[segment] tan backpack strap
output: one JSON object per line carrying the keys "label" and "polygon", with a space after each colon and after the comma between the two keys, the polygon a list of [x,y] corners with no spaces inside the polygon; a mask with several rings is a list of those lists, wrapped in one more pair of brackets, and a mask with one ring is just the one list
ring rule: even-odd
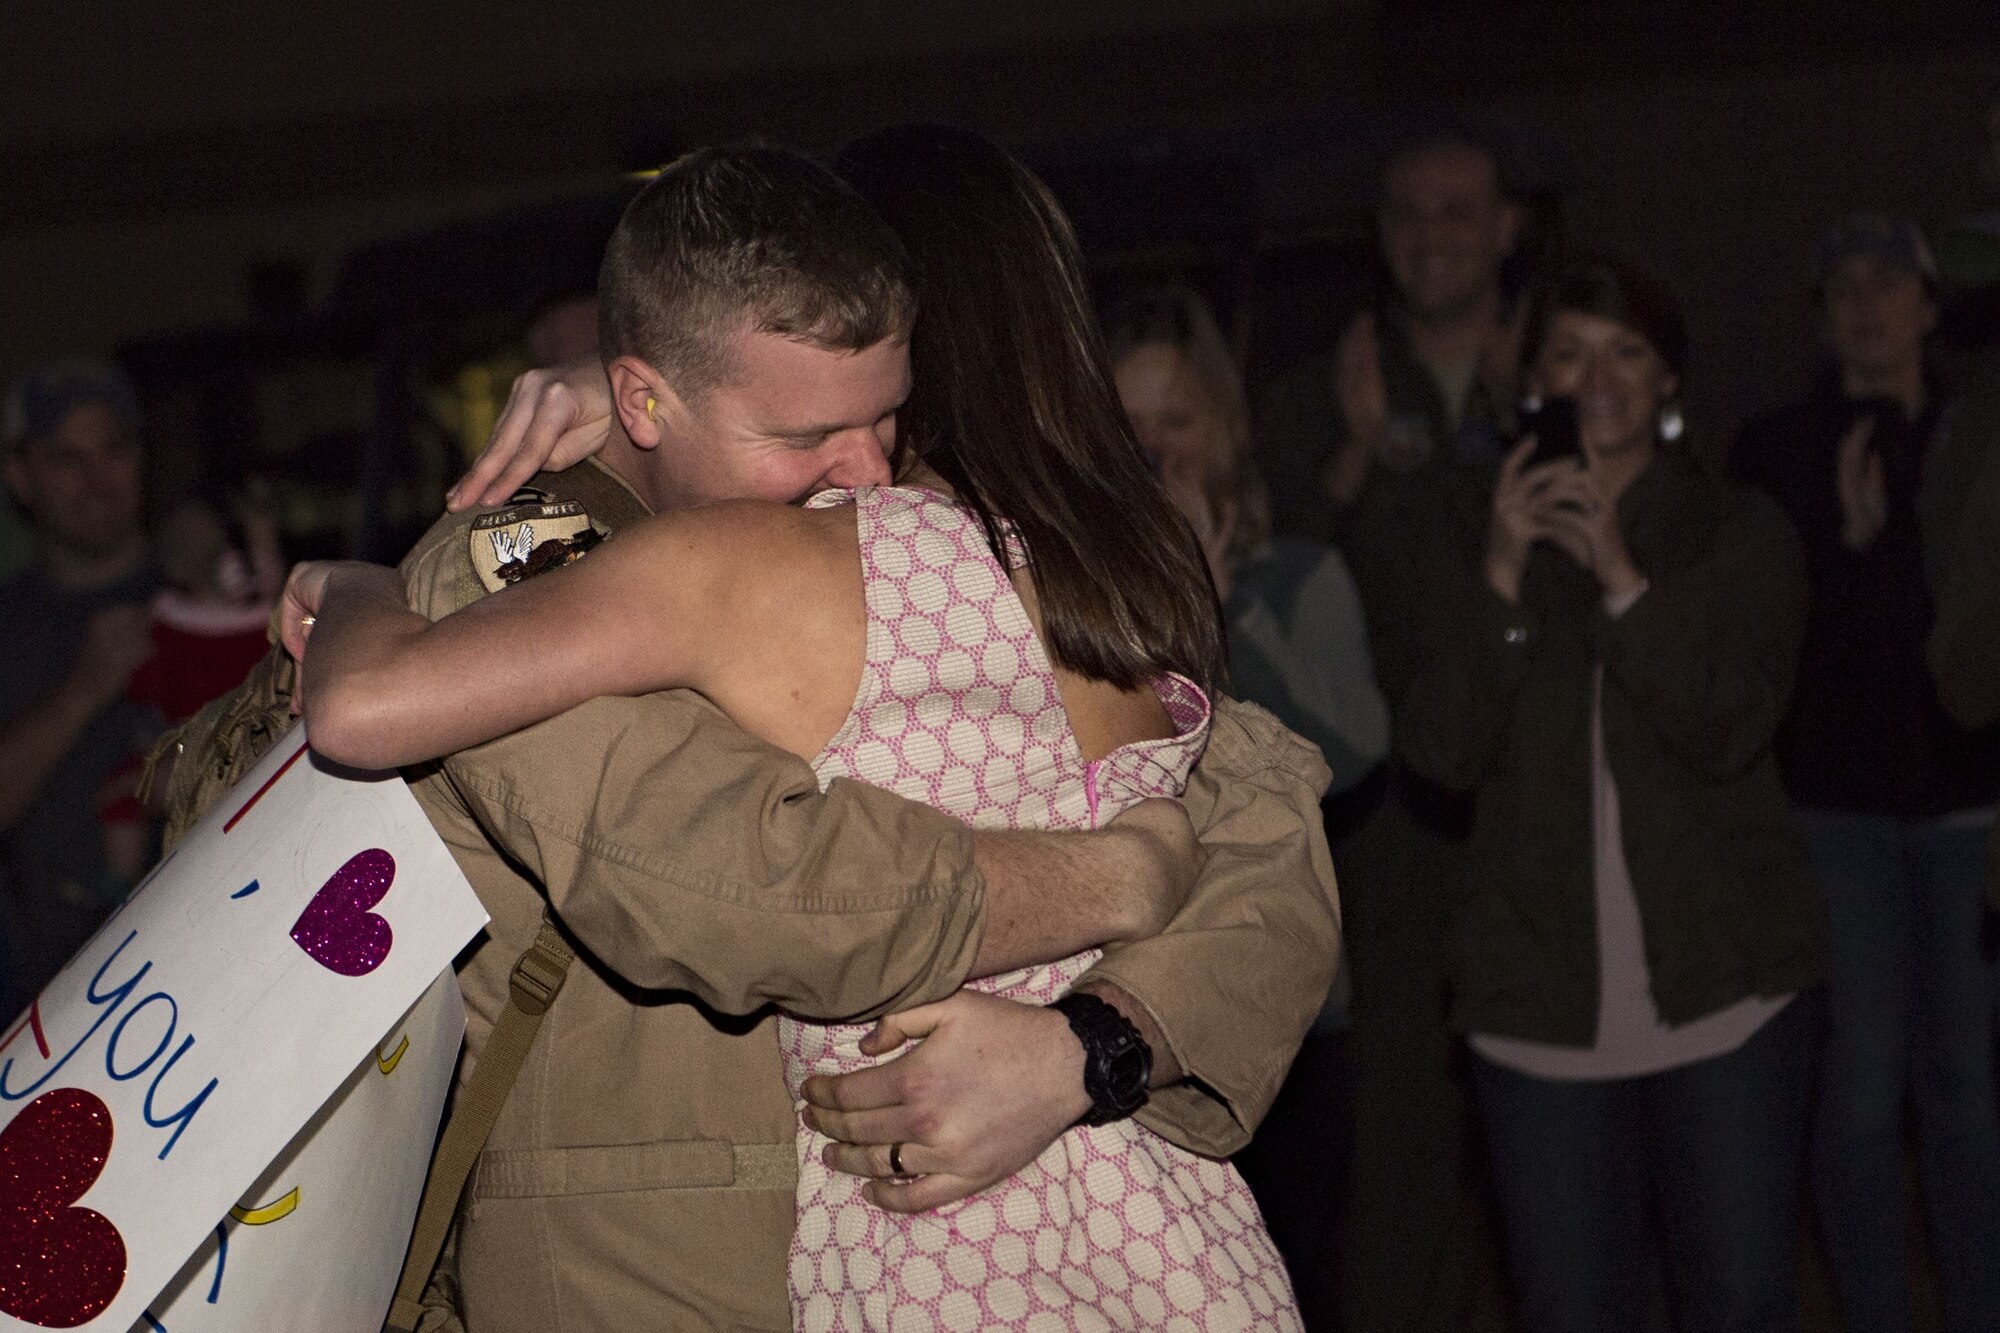
{"label": "tan backpack strap", "polygon": [[511,975],[509,1002],[493,1027],[477,1065],[463,1089],[439,1139],[386,1327],[392,1333],[414,1333],[424,1313],[422,1298],[445,1241],[467,1181],[515,1083],[546,1012],[562,987],[575,955],[545,913],[536,941],[518,960]]}

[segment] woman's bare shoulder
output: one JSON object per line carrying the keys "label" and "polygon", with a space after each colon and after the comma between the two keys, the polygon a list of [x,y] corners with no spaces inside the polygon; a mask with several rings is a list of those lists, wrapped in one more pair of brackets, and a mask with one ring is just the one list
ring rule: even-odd
{"label": "woman's bare shoulder", "polygon": [[697,617],[717,635],[718,649],[731,642],[750,652],[752,644],[784,644],[793,636],[820,640],[861,615],[864,604],[855,517],[851,507],[810,510],[776,503],[733,499],[649,519],[604,544],[607,551],[623,545],[618,585],[656,591],[663,615]]}
{"label": "woman's bare shoulder", "polygon": [[803,756],[813,756],[844,720],[859,683],[866,642],[866,607],[852,507],[811,510],[753,501],[730,501],[649,520],[605,544],[605,551],[630,540],[624,554],[662,594],[635,614],[671,627],[700,626],[690,682],[750,732]]}
{"label": "woman's bare shoulder", "polygon": [[757,500],[729,500],[648,517],[619,531],[605,549],[618,549],[622,560],[657,569],[671,577],[701,569],[728,575],[731,581],[749,584],[804,577],[856,548],[856,528],[851,508],[805,510],[797,506]]}

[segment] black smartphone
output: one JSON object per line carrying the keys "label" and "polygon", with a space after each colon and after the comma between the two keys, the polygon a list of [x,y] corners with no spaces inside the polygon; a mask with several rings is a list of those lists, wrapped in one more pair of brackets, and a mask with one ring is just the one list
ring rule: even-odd
{"label": "black smartphone", "polygon": [[1526,464],[1529,468],[1561,459],[1581,457],[1581,449],[1577,405],[1572,397],[1552,397],[1544,400],[1539,408],[1523,416],[1521,437],[1534,436],[1535,447]]}

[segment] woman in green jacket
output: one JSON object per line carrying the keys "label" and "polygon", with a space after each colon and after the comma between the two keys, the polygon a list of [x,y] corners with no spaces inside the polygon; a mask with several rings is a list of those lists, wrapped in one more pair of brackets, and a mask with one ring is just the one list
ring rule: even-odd
{"label": "woman in green jacket", "polygon": [[1796,535],[1770,503],[1702,472],[1678,442],[1686,334],[1671,294],[1623,262],[1601,258],[1567,267],[1551,290],[1530,343],[1531,382],[1542,395],[1575,401],[1580,452],[1538,463],[1528,439],[1505,461],[1483,543],[1465,551],[1462,597],[1439,614],[1398,735],[1410,763],[1436,781],[1475,793],[1474,870],[1459,924],[1453,1009],[1469,1038],[1473,1082],[1494,1165],[1513,1276],[1530,1333],[1635,1328],[1643,1300],[1652,1200],[1681,1329],[1790,1330],[1796,1327],[1795,1244],[1813,1018],[1805,996],[1823,973],[1823,912],[1771,756],[1802,639],[1806,584]]}

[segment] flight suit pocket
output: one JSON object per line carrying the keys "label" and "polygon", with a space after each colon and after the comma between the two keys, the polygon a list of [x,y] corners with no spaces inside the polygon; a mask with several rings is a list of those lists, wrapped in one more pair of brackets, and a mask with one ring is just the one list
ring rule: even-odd
{"label": "flight suit pocket", "polygon": [[486,1333],[548,1333],[552,1330],[645,1329],[783,1330],[790,1326],[785,1260],[793,1222],[795,1166],[778,1178],[766,1169],[796,1158],[793,1144],[733,1145],[722,1139],[529,1150],[496,1150],[484,1154],[460,1222],[459,1269],[467,1327]]}
{"label": "flight suit pocket", "polygon": [[688,1140],[639,1144],[515,1150],[490,1150],[482,1155],[472,1183],[472,1200],[547,1198],[634,1191],[703,1188],[789,1189],[797,1176],[794,1144],[732,1144],[724,1140]]}
{"label": "flight suit pocket", "polygon": [[727,1187],[735,1182],[735,1162],[732,1144],[722,1140],[692,1140],[640,1144],[492,1151],[482,1154],[473,1182],[473,1201],[507,1198],[536,1198],[678,1188]]}

